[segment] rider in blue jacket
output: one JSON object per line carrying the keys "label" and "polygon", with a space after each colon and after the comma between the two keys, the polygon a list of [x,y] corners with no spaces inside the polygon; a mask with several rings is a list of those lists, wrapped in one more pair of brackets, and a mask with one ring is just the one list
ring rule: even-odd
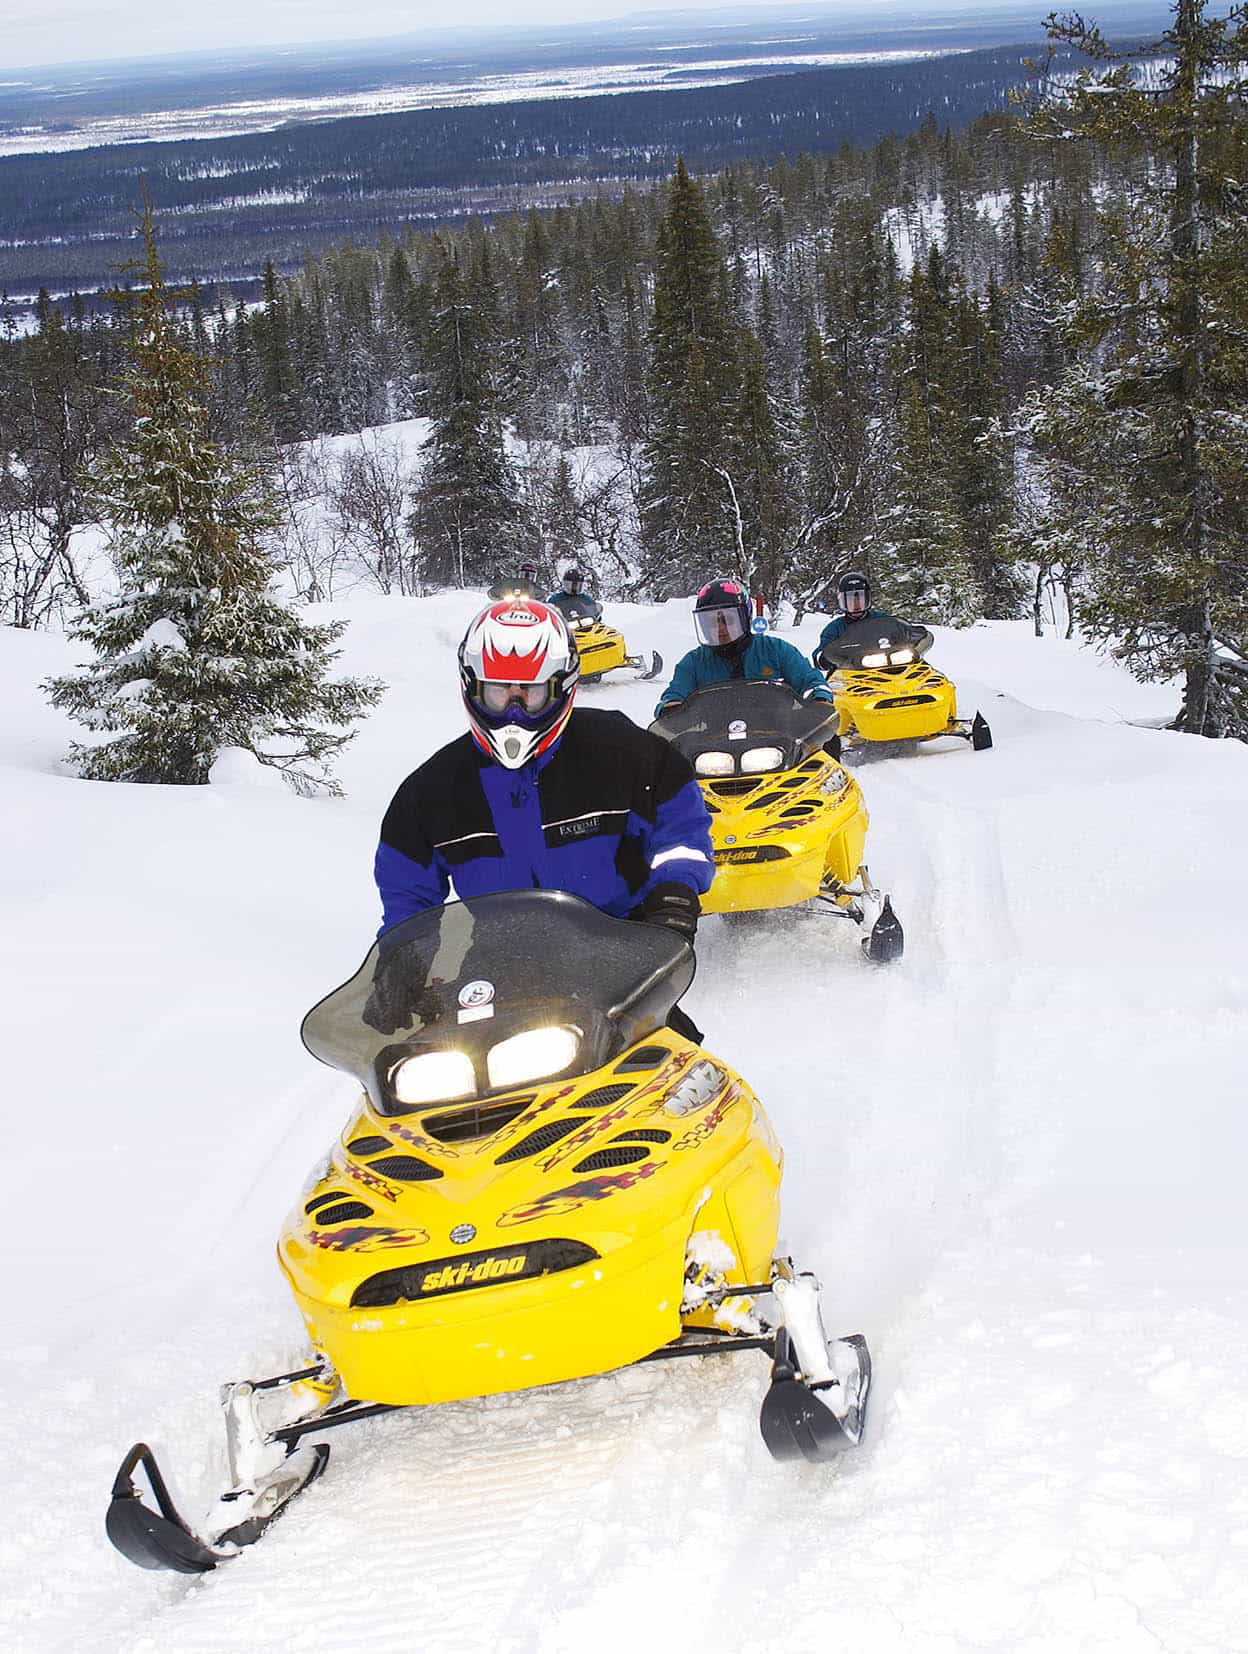
{"label": "rider in blue jacket", "polygon": [[864,573],[848,572],[838,582],[840,612],[831,619],[822,631],[813,659],[816,666],[826,664],[830,669],[831,663],[823,660],[824,650],[832,645],[853,625],[860,621],[874,619],[893,627],[905,625],[889,612],[872,608],[870,583]]}
{"label": "rider in blue jacket", "polygon": [[610,915],[667,926],[693,941],[703,894],[714,876],[709,815],[690,765],[668,742],[636,726],[622,712],[572,709],[580,667],[576,646],[561,615],[534,599],[504,599],[478,614],[459,649],[459,665],[468,732],[433,755],[401,784],[384,817],[374,873],[383,905],[383,929],[446,900],[452,885],[460,898],[509,889],[556,889],[580,896]]}
{"label": "rider in blue jacket", "polygon": [[748,597],[742,584],[730,579],[718,579],[701,588],[695,604],[694,622],[699,644],[679,661],[655,711],[660,717],[665,709],[680,704],[699,689],[736,678],[748,681],[785,682],[800,697],[831,701],[832,695],[821,675],[792,644],[767,635],[755,636],[751,634]]}

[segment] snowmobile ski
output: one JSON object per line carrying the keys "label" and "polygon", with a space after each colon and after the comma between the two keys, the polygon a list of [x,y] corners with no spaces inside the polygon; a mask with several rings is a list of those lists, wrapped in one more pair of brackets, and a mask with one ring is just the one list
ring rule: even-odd
{"label": "snowmobile ski", "polygon": [[[870,1357],[865,1340],[859,1333],[839,1342],[854,1356],[855,1370],[844,1379],[838,1377],[818,1387],[807,1383],[796,1364],[793,1341],[784,1327],[777,1335],[771,1382],[760,1411],[760,1429],[771,1457],[783,1462],[799,1459],[814,1463],[825,1462],[859,1442],[863,1433],[871,1375]],[[843,1405],[843,1411],[836,1410],[836,1401]]]}
{"label": "snowmobile ski", "polygon": [[[106,1534],[113,1546],[131,1562],[142,1568],[192,1574],[208,1573],[259,1538],[292,1501],[323,1473],[330,1451],[327,1443],[294,1450],[261,1489],[239,1489],[222,1497],[221,1506],[239,1503],[239,1519],[221,1528],[209,1542],[199,1536],[178,1513],[152,1450],[144,1443],[136,1443],[127,1454],[115,1478],[106,1519]],[[139,1467],[145,1472],[157,1509],[148,1507],[134,1478]]]}

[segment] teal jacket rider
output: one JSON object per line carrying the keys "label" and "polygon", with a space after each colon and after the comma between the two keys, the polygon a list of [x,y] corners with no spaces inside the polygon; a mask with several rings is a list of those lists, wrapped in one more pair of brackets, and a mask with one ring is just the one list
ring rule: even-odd
{"label": "teal jacket rider", "polygon": [[784,681],[801,697],[832,701],[832,694],[822,674],[791,644],[770,635],[753,635],[742,654],[735,660],[706,645],[695,647],[677,663],[670,682],[657,704],[656,716],[667,706],[687,699],[698,690],[713,684],[739,679],[750,681]]}

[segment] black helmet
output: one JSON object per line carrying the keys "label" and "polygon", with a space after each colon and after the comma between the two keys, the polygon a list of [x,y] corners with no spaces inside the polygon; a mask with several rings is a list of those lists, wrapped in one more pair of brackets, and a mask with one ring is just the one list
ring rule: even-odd
{"label": "black helmet", "polygon": [[518,573],[520,581],[534,584],[538,576],[538,567],[534,562],[527,560],[519,565]]}
{"label": "black helmet", "polygon": [[700,643],[718,650],[734,652],[748,639],[750,631],[749,603],[745,587],[737,580],[722,578],[708,583],[698,592],[694,613],[695,632]]}
{"label": "black helmet", "polygon": [[871,591],[870,584],[866,576],[859,572],[847,572],[838,581],[838,592],[841,608],[846,615],[852,620],[863,618],[869,613],[871,606]]}
{"label": "black helmet", "polygon": [[585,577],[583,571],[572,565],[564,571],[562,578],[562,586],[564,591],[570,595],[577,596],[581,594],[584,588]]}

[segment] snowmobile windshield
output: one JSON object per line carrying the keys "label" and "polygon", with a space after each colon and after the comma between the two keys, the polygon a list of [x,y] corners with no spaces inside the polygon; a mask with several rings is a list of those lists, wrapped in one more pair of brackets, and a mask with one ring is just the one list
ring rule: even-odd
{"label": "snowmobile windshield", "polygon": [[827,700],[803,701],[785,684],[733,681],[704,688],[651,724],[651,731],[671,741],[690,762],[700,779],[789,769],[832,737],[838,716]]}
{"label": "snowmobile windshield", "polygon": [[904,621],[875,615],[852,622],[840,636],[824,648],[823,653],[829,665],[852,669],[860,667],[872,668],[908,664],[905,660],[893,660],[893,656],[909,652],[911,659],[920,658],[929,649],[934,638],[928,629]]}
{"label": "snowmobile windshield", "polygon": [[572,595],[563,593],[558,595],[555,605],[567,623],[572,626],[584,625],[596,622],[602,615],[602,606],[596,600],[584,594]]}
{"label": "snowmobile windshield", "polygon": [[316,1005],[303,1020],[302,1041],[314,1057],[358,1079],[381,1114],[405,1114],[418,1107],[478,1098],[593,1072],[659,1027],[694,978],[694,955],[689,944],[665,928],[610,918],[579,898],[561,892],[522,890],[470,898],[415,915],[383,932],[354,976]]}

